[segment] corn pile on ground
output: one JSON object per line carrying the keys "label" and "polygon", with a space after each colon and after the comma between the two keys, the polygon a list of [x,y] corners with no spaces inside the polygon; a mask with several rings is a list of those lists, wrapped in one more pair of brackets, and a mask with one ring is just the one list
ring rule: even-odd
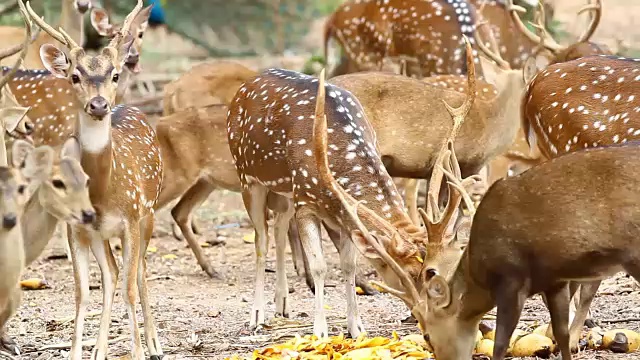
{"label": "corn pile on ground", "polygon": [[308,335],[302,337],[298,335],[285,343],[273,345],[253,352],[252,356],[244,358],[235,355],[225,360],[254,360],[258,359],[265,360],[295,359],[322,360],[337,359],[348,360],[363,360],[367,359],[374,360],[399,359],[411,360],[426,359],[434,359],[433,355],[415,342],[408,339],[402,339],[394,332],[392,338],[378,337],[367,338],[364,334],[355,339],[348,339],[341,335],[323,339],[318,339],[314,336]]}

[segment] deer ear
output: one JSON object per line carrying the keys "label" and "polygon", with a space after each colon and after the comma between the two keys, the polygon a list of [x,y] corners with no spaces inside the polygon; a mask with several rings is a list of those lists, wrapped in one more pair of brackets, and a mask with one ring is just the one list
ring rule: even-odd
{"label": "deer ear", "polygon": [[24,164],[23,173],[26,177],[37,180],[39,182],[45,181],[51,173],[53,165],[54,154],[53,149],[49,146],[40,146],[29,153],[26,158]]}
{"label": "deer ear", "polygon": [[357,230],[351,232],[351,236],[352,240],[361,254],[368,259],[379,259],[380,257],[376,250],[369,244],[364,236],[361,231]]}
{"label": "deer ear", "polygon": [[66,54],[55,46],[50,44],[43,44],[40,49],[40,56],[43,63],[45,67],[50,73],[56,77],[60,78],[64,78],[68,77],[71,64],[69,59]]}
{"label": "deer ear", "polygon": [[74,159],[81,162],[81,148],[76,138],[72,137],[65,141],[63,145],[61,153],[61,157],[64,158],[66,157]]}
{"label": "deer ear", "polygon": [[435,275],[428,281],[427,286],[427,296],[428,308],[440,310],[445,308],[449,306],[451,301],[451,295],[449,286],[444,277],[439,275]]}
{"label": "deer ear", "polygon": [[481,55],[479,55],[480,62],[484,79],[489,83],[493,85],[497,85],[497,80],[498,76],[503,70],[495,63],[491,60]]}
{"label": "deer ear", "polygon": [[98,8],[94,8],[91,12],[90,17],[92,26],[97,32],[101,36],[108,37],[113,36],[114,27],[109,21],[109,16],[105,9]]}
{"label": "deer ear", "polygon": [[0,119],[3,123],[4,129],[5,131],[10,133],[16,130],[16,128],[20,125],[21,121],[28,121],[25,117],[27,113],[30,109],[29,107],[7,107],[9,108],[0,109]]}
{"label": "deer ear", "polygon": [[13,142],[12,149],[12,163],[13,167],[18,168],[22,168],[28,155],[34,150],[34,146],[30,143],[24,140],[18,139]]}

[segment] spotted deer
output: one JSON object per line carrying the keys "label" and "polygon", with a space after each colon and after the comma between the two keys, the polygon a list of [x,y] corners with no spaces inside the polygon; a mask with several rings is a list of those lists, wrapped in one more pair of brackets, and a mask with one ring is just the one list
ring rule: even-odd
{"label": "spotted deer", "polygon": [[[53,236],[58,223],[62,221],[72,224],[91,224],[95,218],[95,211],[90,201],[88,186],[89,179],[80,164],[79,152],[75,151],[75,139],[70,139],[63,145],[59,156],[54,156],[54,150],[47,146],[41,146],[36,148],[27,141],[17,140],[13,143],[12,158],[13,166],[32,179],[27,192],[29,194],[20,223],[21,232],[23,239],[23,253],[24,267],[28,266],[39,257]],[[6,309],[0,313],[0,349],[4,349],[15,355],[20,355],[19,347],[7,334],[3,325],[12,315],[21,298],[19,289]],[[40,178],[37,182],[33,180]]]}
{"label": "spotted deer", "polygon": [[76,136],[82,167],[91,180],[89,191],[91,202],[96,211],[96,220],[92,226],[71,226],[72,238],[70,242],[76,285],[76,305],[75,331],[72,340],[71,359],[82,359],[82,336],[89,297],[88,274],[89,249],[94,254],[102,272],[103,310],[93,358],[104,359],[107,353],[107,341],[118,270],[108,240],[115,236],[122,239],[124,276],[123,287],[131,334],[131,357],[138,360],[144,357],[135,310],[136,294],[138,289],[143,312],[145,339],[152,359],[158,359],[163,355],[150,307],[147,287],[145,254],[152,232],[154,220],[154,208],[162,185],[163,167],[159,146],[155,132],[148,124],[143,113],[136,108],[114,104],[119,77],[125,65],[134,36],[130,33],[132,22],[142,9],[142,0],[138,0],[135,8],[128,14],[120,31],[96,56],[89,55],[62,29],[56,31],[36,14],[27,2],[26,7],[33,21],[67,48],[69,55],[49,43],[40,49],[42,61],[52,75],[67,80],[83,110],[78,113]]}
{"label": "spotted deer", "polygon": [[[92,8],[92,0],[61,0],[61,10],[59,26],[67,30],[72,39],[79,44],[83,44],[84,40],[84,26],[83,15]],[[44,67],[39,55],[39,50],[42,45],[53,42],[55,39],[45,33],[39,33],[30,46],[24,65],[28,69],[43,69]],[[16,44],[22,39],[23,29],[19,27],[7,26],[0,26],[0,48],[6,47],[9,44]],[[11,57],[7,61],[13,61]]]}
{"label": "spotted deer", "polygon": [[638,232],[640,215],[637,204],[638,172],[640,149],[636,142],[581,150],[566,154],[539,165],[517,176],[501,179],[489,189],[475,213],[469,243],[455,271],[448,275],[434,275],[425,285],[422,300],[426,308],[424,321],[429,324],[426,332],[438,360],[468,359],[473,352],[478,324],[486,313],[497,305],[497,325],[492,359],[501,360],[505,358],[511,335],[517,324],[526,298],[538,293],[545,294],[552,321],[552,327],[563,359],[571,359],[569,325],[570,281],[585,281],[602,280],[622,270],[640,281]]}
{"label": "spotted deer", "polygon": [[[303,248],[308,257],[315,288],[315,306],[314,335],[328,336],[324,308],[323,290],[326,265],[321,251],[320,230],[321,221],[340,234],[340,262],[346,280],[345,287],[347,298],[347,330],[353,337],[363,331],[355,298],[356,248],[370,261],[388,285],[388,290],[397,295],[419,277],[424,268],[444,270],[460,256],[460,248],[445,241],[451,220],[462,199],[472,208],[471,200],[464,189],[476,179],[451,175],[448,180],[457,184],[449,193],[449,200],[444,211],[430,206],[423,216],[427,231],[415,226],[404,210],[404,204],[381,159],[375,134],[364,109],[354,94],[333,84],[324,85],[324,69],[319,79],[291,71],[276,69],[268,69],[245,83],[237,93],[230,107],[227,120],[229,144],[241,182],[243,199],[256,233],[256,283],[250,324],[253,328],[264,322],[264,278],[267,237],[266,206],[268,195],[278,196],[287,200],[288,206],[275,210],[276,266],[276,315],[288,316],[287,283],[284,265],[284,253],[289,220],[295,216]],[[378,249],[373,249],[356,231],[357,225],[346,217],[344,206],[338,201],[336,192],[365,203],[358,212],[366,227],[378,234]],[[463,104],[454,112],[462,117],[469,111],[475,98],[475,75],[471,51],[468,44],[469,74],[469,97],[457,101]],[[318,145],[318,134],[310,120],[323,118],[327,112],[328,131],[320,131],[325,139],[329,136],[329,145]],[[328,155],[330,164],[318,168],[319,158]],[[443,163],[455,162],[444,153],[440,158]],[[327,177],[335,176],[339,185],[327,182]],[[438,185],[429,196],[437,197],[440,189]],[[397,277],[398,268],[405,277]],[[387,266],[389,261],[396,265]]]}
{"label": "spotted deer", "polygon": [[465,0],[439,0],[428,2],[417,0],[388,0],[370,1],[350,0],[341,4],[331,15],[326,22],[324,32],[324,56],[328,60],[329,42],[336,40],[344,51],[346,58],[353,64],[339,65],[343,69],[330,75],[331,77],[355,70],[360,71],[381,69],[384,58],[407,58],[412,60],[407,70],[409,76],[425,77],[435,74],[466,74],[466,60],[461,48],[465,34],[472,43],[476,18],[475,8]]}

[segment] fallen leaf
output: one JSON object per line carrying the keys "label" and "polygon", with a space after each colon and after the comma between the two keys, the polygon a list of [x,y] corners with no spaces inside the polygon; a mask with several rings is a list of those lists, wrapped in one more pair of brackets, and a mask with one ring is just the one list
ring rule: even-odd
{"label": "fallen leaf", "polygon": [[324,305],[324,309],[328,310],[332,310],[332,307],[326,304]]}
{"label": "fallen leaf", "polygon": [[243,241],[246,243],[254,243],[255,241],[255,233],[252,232],[252,233],[247,234],[243,236]]}
{"label": "fallen leaf", "polygon": [[359,295],[364,295],[364,292],[362,288],[358,286],[356,286],[356,294]]}
{"label": "fallen leaf", "polygon": [[177,255],[173,254],[167,254],[162,256],[163,259],[172,260],[177,258]]}
{"label": "fallen leaf", "polygon": [[29,278],[31,279],[22,280],[20,283],[22,289],[27,290],[38,290],[50,288],[46,280],[42,279],[34,278]]}
{"label": "fallen leaf", "polygon": [[147,252],[150,253],[156,253],[158,249],[156,248],[158,247],[150,246],[148,247],[147,248]]}

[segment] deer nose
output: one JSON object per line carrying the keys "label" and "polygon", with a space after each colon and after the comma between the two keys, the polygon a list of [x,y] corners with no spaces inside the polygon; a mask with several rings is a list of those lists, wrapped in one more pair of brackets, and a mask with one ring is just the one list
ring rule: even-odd
{"label": "deer nose", "polygon": [[139,59],[139,54],[137,53],[133,54],[130,54],[128,55],[126,63],[129,64],[134,64],[138,63]]}
{"label": "deer nose", "polygon": [[95,211],[91,210],[87,211],[88,210],[82,210],[82,222],[85,224],[89,224],[95,221],[96,215]]}
{"label": "deer nose", "polygon": [[88,113],[93,116],[101,118],[107,115],[108,111],[108,103],[105,98],[101,96],[96,97],[92,98],[89,104],[89,109]]}
{"label": "deer nose", "polygon": [[26,121],[24,125],[25,127],[26,134],[29,135],[32,133],[35,127],[33,123],[29,121]]}
{"label": "deer nose", "polygon": [[3,227],[8,230],[12,229],[17,223],[17,218],[16,214],[12,213],[10,213],[3,216]]}
{"label": "deer nose", "polygon": [[75,2],[77,10],[82,14],[86,13],[92,6],[91,1],[77,1]]}

